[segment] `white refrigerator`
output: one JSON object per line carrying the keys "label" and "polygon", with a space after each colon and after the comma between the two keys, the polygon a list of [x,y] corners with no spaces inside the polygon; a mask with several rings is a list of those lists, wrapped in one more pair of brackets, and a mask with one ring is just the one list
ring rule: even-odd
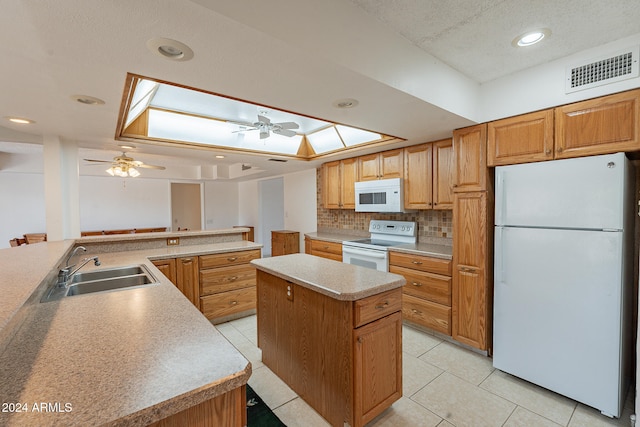
{"label": "white refrigerator", "polygon": [[493,363],[496,368],[598,409],[605,415],[620,417],[629,380],[633,341],[631,336],[632,312],[634,185],[632,166],[623,153],[608,155],[497,167],[495,173],[494,343]]}

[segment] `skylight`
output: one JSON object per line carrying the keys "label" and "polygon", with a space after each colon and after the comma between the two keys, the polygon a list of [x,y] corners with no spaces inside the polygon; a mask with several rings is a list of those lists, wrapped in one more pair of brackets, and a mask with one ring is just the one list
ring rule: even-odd
{"label": "skylight", "polygon": [[117,139],[136,140],[166,144],[183,144],[203,146],[218,149],[237,150],[260,153],[277,154],[307,160],[353,147],[400,140],[394,137],[276,109],[209,93],[130,74],[126,85],[129,89],[122,109]]}

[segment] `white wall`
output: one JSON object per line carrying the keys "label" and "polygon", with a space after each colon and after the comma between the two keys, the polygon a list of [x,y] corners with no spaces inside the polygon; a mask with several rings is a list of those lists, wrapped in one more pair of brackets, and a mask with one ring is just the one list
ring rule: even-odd
{"label": "white wall", "polygon": [[45,204],[44,191],[44,181],[42,173],[25,173],[3,172],[0,175],[0,199],[1,203],[0,214],[0,248],[9,248],[9,240],[27,233],[39,233],[46,232]]}
{"label": "white wall", "polygon": [[79,184],[80,216],[80,231],[133,228],[156,227],[170,227],[171,221],[169,184],[167,180],[138,178],[132,179],[124,179],[111,177],[81,176]]}
{"label": "white wall", "polygon": [[253,225],[245,223],[239,219],[239,184],[235,182],[227,182],[205,181],[204,186],[205,229],[213,229],[228,228],[237,225]]}
{"label": "white wall", "polygon": [[567,94],[565,92],[565,69],[569,66],[574,66],[579,63],[596,59],[601,59],[624,49],[640,44],[640,34],[623,39],[561,59],[483,84],[480,89],[479,122],[484,122],[574,102],[640,87],[640,77]]}
{"label": "white wall", "polygon": [[170,184],[171,190],[171,217],[172,221],[171,226],[171,231],[186,230],[202,230],[202,201],[203,193],[201,183],[179,183],[173,182]]}

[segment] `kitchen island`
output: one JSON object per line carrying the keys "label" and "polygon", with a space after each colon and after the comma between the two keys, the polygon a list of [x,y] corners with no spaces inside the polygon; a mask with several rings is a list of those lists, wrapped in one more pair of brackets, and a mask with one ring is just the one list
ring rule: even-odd
{"label": "kitchen island", "polygon": [[[171,420],[179,425],[208,417],[208,425],[242,426],[246,424],[245,385],[251,373],[251,365],[152,263],[150,259],[259,249],[261,245],[241,240],[241,230],[234,229],[176,235],[172,233],[151,233],[140,238],[111,236],[44,243],[0,250],[0,266],[4,273],[0,281],[0,288],[9,297],[2,301],[0,337],[0,393],[3,409],[0,413],[0,426],[59,425],[63,426],[112,425],[126,426],[163,425]],[[79,257],[98,254],[102,265],[98,267],[89,264],[81,271],[142,264],[152,273],[157,283],[131,289],[66,297],[59,300],[41,303],[40,299],[76,244],[87,246],[87,253]],[[196,240],[190,245],[167,246],[166,239],[177,237]]]}
{"label": "kitchen island", "polygon": [[305,401],[334,426],[362,426],[387,408],[402,396],[402,319],[401,312],[402,290],[405,280],[402,276],[373,270],[305,254],[294,254],[250,261],[257,269],[257,284],[258,346],[262,349],[262,362],[284,381]]}

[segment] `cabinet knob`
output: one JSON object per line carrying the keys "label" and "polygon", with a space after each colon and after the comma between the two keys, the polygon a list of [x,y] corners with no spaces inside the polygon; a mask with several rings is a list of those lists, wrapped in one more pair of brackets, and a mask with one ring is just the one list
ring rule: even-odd
{"label": "cabinet knob", "polygon": [[182,258],[181,261],[183,264],[190,263],[193,261],[192,258]]}
{"label": "cabinet knob", "polygon": [[421,283],[417,282],[412,282],[412,285],[417,287],[421,287],[422,285]]}
{"label": "cabinet knob", "polygon": [[550,155],[551,154],[551,150],[549,149],[548,148],[545,152],[546,155]]}
{"label": "cabinet knob", "polygon": [[434,202],[433,205],[436,206],[437,204],[437,202]]}
{"label": "cabinet knob", "polygon": [[421,265],[422,263],[421,261],[417,261],[415,260],[411,262],[416,265]]}
{"label": "cabinet knob", "polygon": [[413,314],[421,314],[421,311],[414,309],[411,310]]}
{"label": "cabinet knob", "polygon": [[233,305],[237,305],[239,303],[235,300],[234,300],[229,304]]}
{"label": "cabinet knob", "polygon": [[238,278],[238,276],[232,276],[227,279],[231,282],[232,282],[237,280]]}
{"label": "cabinet knob", "polygon": [[561,151],[562,153],[563,149],[562,147],[558,147],[556,151],[560,153]]}
{"label": "cabinet knob", "polygon": [[228,260],[226,261],[232,262],[237,260],[239,258],[235,257],[230,257],[226,259]]}
{"label": "cabinet knob", "polygon": [[382,304],[376,305],[375,308],[378,309],[383,309],[388,307],[389,305],[388,301],[386,301]]}

